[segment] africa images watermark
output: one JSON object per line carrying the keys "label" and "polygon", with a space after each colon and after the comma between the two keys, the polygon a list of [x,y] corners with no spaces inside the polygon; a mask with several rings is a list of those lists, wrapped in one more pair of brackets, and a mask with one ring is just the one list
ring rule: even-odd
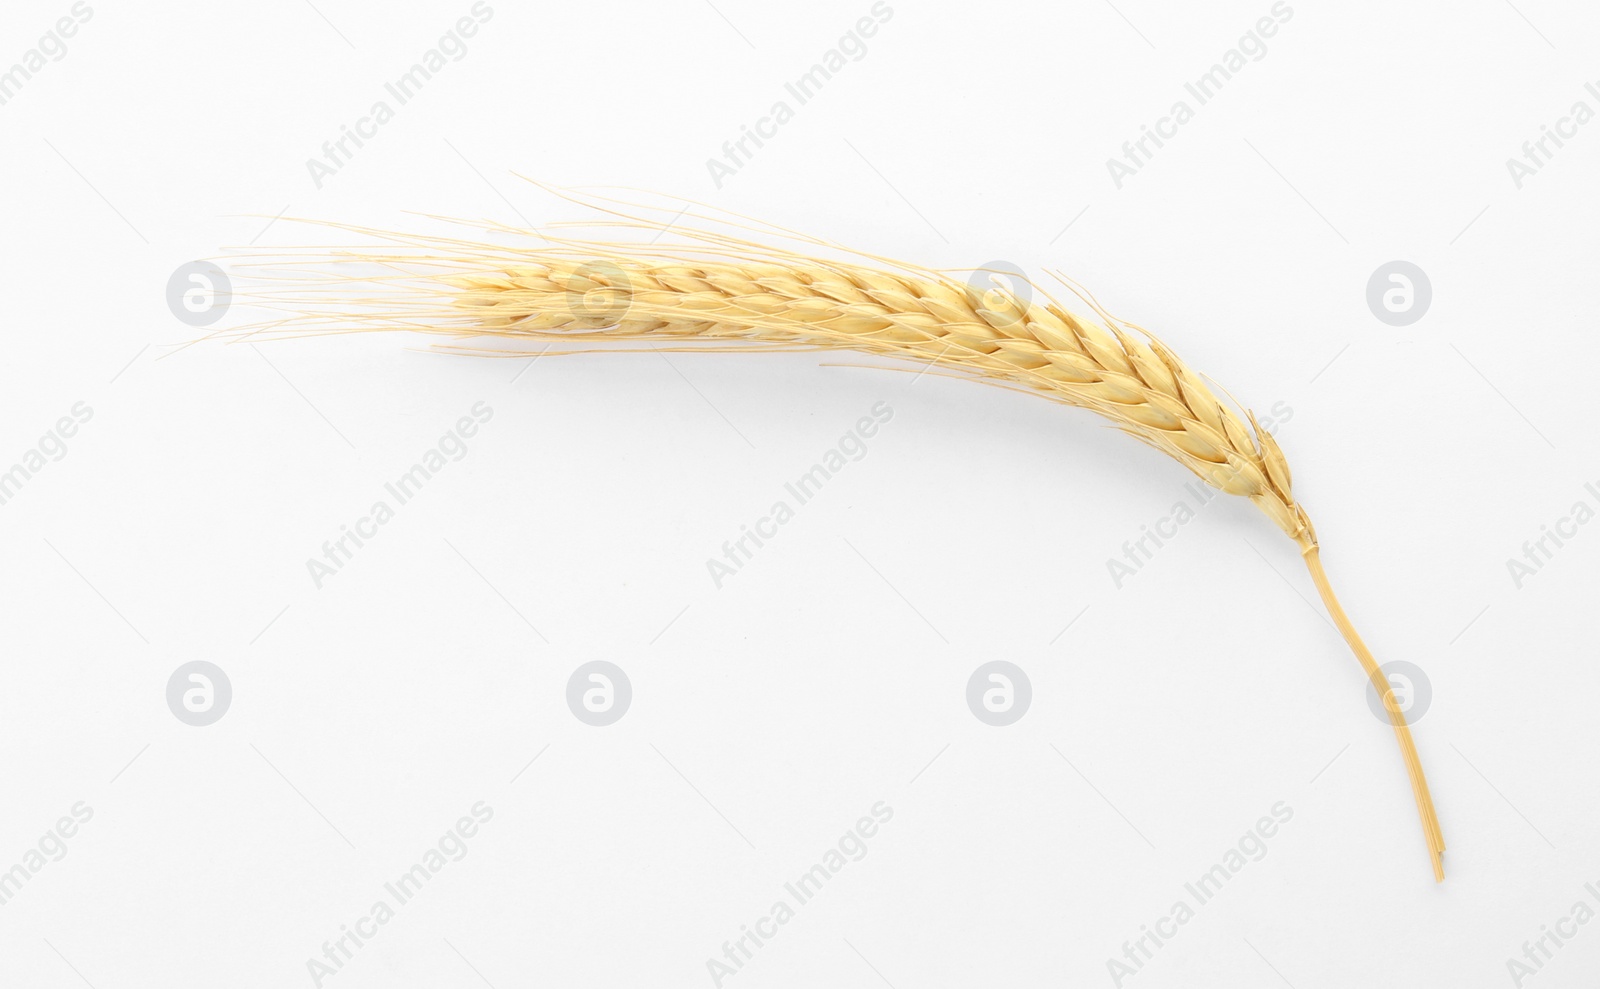
{"label": "africa images watermark", "polygon": [[1270,9],[1271,16],[1263,16],[1207,71],[1184,86],[1186,93],[1196,101],[1193,107],[1185,98],[1174,101],[1166,115],[1157,119],[1153,125],[1142,125],[1140,137],[1122,143],[1123,158],[1108,158],[1106,164],[1112,182],[1118,190],[1154,158],[1156,151],[1178,135],[1180,128],[1194,119],[1198,108],[1210,102],[1228,82],[1252,62],[1260,62],[1269,51],[1265,39],[1274,37],[1294,16],[1294,10],[1283,0],[1277,0]]}
{"label": "africa images watermark", "polygon": [[894,11],[885,0],[877,0],[870,9],[871,17],[864,16],[803,75],[784,84],[785,93],[795,101],[792,107],[786,98],[776,101],[765,115],[756,120],[753,125],[741,125],[741,135],[722,144],[723,159],[707,158],[706,166],[715,187],[719,189],[751,160],[766,141],[776,137],[779,128],[795,117],[797,107],[806,105],[836,75],[851,61],[858,62],[866,56],[868,49],[865,39],[873,37],[881,26],[893,17]]}
{"label": "africa images watermark", "polygon": [[[1197,480],[1185,483],[1185,496],[1174,503],[1170,510],[1152,523],[1141,525],[1141,536],[1122,543],[1123,557],[1108,557],[1105,565],[1115,587],[1120,590],[1128,580],[1144,568],[1164,546],[1218,496],[1218,490]],[[1275,435],[1280,427],[1292,419],[1295,410],[1284,401],[1278,401],[1271,408],[1269,413],[1258,417],[1261,428]]]}
{"label": "africa images watermark", "polygon": [[81,826],[93,819],[95,810],[84,801],[79,801],[70,808],[69,815],[64,815],[38,839],[35,847],[27,850],[17,864],[0,873],[0,907],[9,904],[27,883],[51,862],[60,862],[68,853],[68,841],[76,835]]}
{"label": "africa images watermark", "polygon": [[411,902],[427,883],[450,863],[464,860],[469,850],[468,842],[494,815],[494,809],[481,799],[470,807],[470,816],[464,815],[420,856],[419,860],[394,879],[384,884],[384,896],[376,900],[368,910],[352,924],[342,925],[339,937],[323,942],[321,955],[307,958],[305,966],[315,985],[319,989],[328,977],[338,974],[360,949],[376,937],[380,929],[396,916],[398,908]]}
{"label": "africa images watermark", "polygon": [[69,415],[60,417],[33,447],[23,452],[16,463],[0,472],[0,506],[9,504],[29,481],[53,462],[59,462],[67,456],[69,449],[67,441],[75,436],[81,426],[91,420],[95,412],[85,401],[79,401],[71,407]]}
{"label": "africa images watermark", "polygon": [[1557,151],[1565,147],[1566,141],[1577,137],[1580,128],[1595,119],[1596,112],[1589,99],[1600,105],[1600,85],[1593,81],[1584,83],[1588,99],[1575,100],[1566,115],[1559,118],[1551,125],[1541,125],[1541,134],[1522,143],[1523,159],[1507,158],[1506,165],[1510,178],[1517,190],[1522,190],[1525,182],[1553,160]]}
{"label": "africa images watermark", "polygon": [[1528,578],[1541,571],[1567,543],[1578,535],[1581,528],[1600,514],[1600,482],[1589,482],[1584,485],[1587,498],[1576,500],[1567,513],[1549,524],[1541,524],[1541,534],[1538,538],[1523,542],[1523,558],[1507,557],[1506,567],[1516,589],[1521,590]]}
{"label": "africa images watermark", "polygon": [[372,505],[367,514],[350,524],[342,524],[339,537],[323,542],[321,558],[307,557],[306,568],[317,590],[321,590],[326,580],[340,571],[368,541],[376,537],[380,529],[395,517],[397,508],[410,502],[428,481],[439,474],[449,463],[461,461],[469,451],[467,440],[476,435],[481,425],[491,420],[495,411],[481,400],[471,407],[471,415],[463,416],[407,471],[384,485],[384,490],[394,502],[381,498]]}
{"label": "africa images watermark", "polygon": [[1120,989],[1128,978],[1137,974],[1159,949],[1171,941],[1182,927],[1197,916],[1197,910],[1212,901],[1225,885],[1252,863],[1264,860],[1269,850],[1268,843],[1294,815],[1294,809],[1284,801],[1277,801],[1270,809],[1270,816],[1263,816],[1224,853],[1220,860],[1195,880],[1184,885],[1188,898],[1176,900],[1166,913],[1148,925],[1142,925],[1139,937],[1123,942],[1121,956],[1108,957],[1106,964],[1114,986]]}
{"label": "africa images watermark", "polygon": [[50,62],[58,62],[65,58],[69,50],[67,39],[73,38],[82,26],[93,18],[95,12],[84,0],[80,0],[69,9],[71,16],[60,17],[42,37],[13,64],[0,70],[0,106],[4,106],[13,100],[25,85],[46,68]]}
{"label": "africa images watermark", "polygon": [[723,542],[723,558],[709,557],[706,561],[706,568],[716,588],[720,590],[727,579],[740,571],[768,541],[777,535],[780,528],[796,517],[798,507],[806,504],[834,477],[850,463],[862,460],[868,452],[867,440],[876,435],[880,427],[894,417],[894,411],[885,400],[872,405],[869,416],[863,416],[805,473],[783,486],[788,498],[779,498],[764,515],[751,524],[741,526],[741,533],[736,539]]}
{"label": "africa images watermark", "polygon": [[870,808],[870,816],[862,816],[840,837],[835,846],[826,850],[819,861],[794,880],[783,884],[784,895],[751,925],[741,925],[740,937],[723,943],[721,956],[708,957],[706,967],[715,987],[720,988],[726,979],[736,974],[754,957],[755,951],[774,938],[782,927],[795,918],[798,909],[812,901],[832,878],[839,874],[849,862],[858,862],[867,856],[868,840],[877,834],[881,826],[893,818],[895,810],[881,799]]}
{"label": "africa images watermark", "polygon": [[[1579,929],[1587,924],[1597,916],[1596,907],[1586,900],[1581,899],[1574,902],[1567,912],[1550,924],[1542,924],[1540,936],[1522,943],[1521,957],[1509,956],[1506,961],[1507,970],[1515,986],[1520,987],[1532,976],[1539,973],[1555,954],[1579,933]],[[1600,903],[1600,882],[1585,883],[1584,892],[1596,903]]]}
{"label": "africa images watermark", "polygon": [[397,107],[406,105],[437,75],[451,62],[460,62],[469,51],[465,39],[476,36],[481,26],[493,19],[494,11],[485,0],[477,0],[470,9],[471,17],[464,16],[409,68],[397,78],[383,84],[387,98],[374,101],[367,114],[352,124],[341,125],[341,136],[322,144],[323,158],[307,158],[306,167],[317,190],[349,163],[366,142],[376,137],[380,128],[394,119]]}

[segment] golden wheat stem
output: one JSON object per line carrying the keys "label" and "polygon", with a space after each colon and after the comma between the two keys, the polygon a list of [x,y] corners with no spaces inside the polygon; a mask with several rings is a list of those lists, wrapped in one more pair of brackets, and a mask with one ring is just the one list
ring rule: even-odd
{"label": "golden wheat stem", "polygon": [[[1294,495],[1288,462],[1271,434],[1215,396],[1204,378],[1149,332],[1113,317],[1068,281],[1101,322],[1073,315],[1038,285],[1029,285],[1038,301],[1003,285],[984,290],[932,269],[854,251],[851,262],[820,255],[845,250],[838,245],[765,224],[720,221],[730,228],[784,236],[802,245],[795,251],[677,222],[682,218],[708,219],[684,207],[664,220],[613,209],[617,199],[586,203],[616,219],[599,226],[656,232],[648,244],[556,237],[553,224],[538,234],[490,224],[487,230],[518,239],[512,247],[458,238],[396,234],[332,224],[344,230],[378,237],[402,249],[388,252],[311,250],[308,262],[324,271],[328,261],[378,267],[383,274],[335,277],[324,294],[267,297],[298,316],[240,332],[389,328],[417,330],[461,338],[491,335],[544,343],[549,354],[591,352],[591,344],[637,343],[654,349],[785,350],[849,350],[930,367],[1093,411],[1225,492],[1247,497],[1298,545],[1330,615],[1374,685],[1390,714],[1414,792],[1436,879],[1442,879],[1443,840],[1411,732],[1385,678],[1329,587],[1310,522]],[[356,280],[379,284],[382,294],[362,299],[349,293]],[[686,243],[656,244],[669,227]],[[266,267],[294,269],[294,263],[273,260]]]}
{"label": "golden wheat stem", "polygon": [[1389,716],[1406,765],[1436,881],[1444,879],[1442,857],[1445,845],[1429,789],[1410,728],[1394,694],[1392,686],[1348,617],[1332,588],[1320,558],[1319,547],[1313,530],[1308,527],[1298,539],[1306,565],[1328,613],[1369,677]]}

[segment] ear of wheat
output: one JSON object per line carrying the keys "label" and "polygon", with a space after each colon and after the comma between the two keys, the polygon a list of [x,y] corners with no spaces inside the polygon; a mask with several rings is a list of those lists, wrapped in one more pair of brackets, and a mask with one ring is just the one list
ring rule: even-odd
{"label": "ear of wheat", "polygon": [[[286,319],[243,329],[245,334],[400,328],[466,339],[487,335],[543,343],[542,355],[615,351],[619,342],[666,350],[847,350],[903,361],[1024,391],[1099,414],[1126,433],[1170,456],[1220,491],[1249,499],[1298,546],[1327,610],[1382,699],[1395,731],[1414,793],[1435,878],[1441,880],[1444,843],[1412,735],[1392,688],[1335,597],[1323,567],[1314,528],[1293,494],[1289,465],[1271,433],[1218,399],[1202,377],[1147,331],[1111,317],[1080,291],[1099,322],[1075,315],[1036,284],[1029,286],[1038,303],[997,280],[992,287],[974,286],[947,273],[857,252],[779,228],[690,211],[711,208],[686,202],[669,220],[643,206],[592,196],[581,201],[613,218],[597,226],[676,235],[672,244],[583,239],[486,224],[490,231],[513,238],[511,247],[475,239],[412,236],[341,227],[388,242],[385,250],[355,249],[329,254],[324,248],[277,265],[324,274],[329,260],[381,266],[379,275],[337,275],[308,295],[301,284],[263,300],[292,314]],[[796,241],[800,249],[771,246],[723,231],[748,230]],[[720,224],[722,231],[684,226],[685,217]],[[356,295],[351,282],[374,283],[376,295]],[[483,354],[486,350],[462,343],[450,349]]]}

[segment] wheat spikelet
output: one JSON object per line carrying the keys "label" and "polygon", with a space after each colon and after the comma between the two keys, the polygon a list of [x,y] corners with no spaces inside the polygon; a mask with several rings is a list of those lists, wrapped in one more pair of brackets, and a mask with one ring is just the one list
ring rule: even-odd
{"label": "wheat spikelet", "polygon": [[[850,261],[815,254],[842,248],[771,226],[761,231],[798,240],[806,251],[774,247],[718,231],[672,226],[684,243],[665,245],[570,238],[488,225],[488,229],[523,241],[508,248],[474,240],[408,236],[342,227],[389,241],[390,251],[354,250],[331,259],[382,267],[384,274],[358,279],[380,285],[380,293],[367,299],[351,295],[351,276],[334,278],[330,296],[295,292],[273,298],[291,318],[244,329],[244,333],[316,331],[324,327],[402,328],[466,339],[486,335],[547,344],[543,353],[592,353],[623,341],[663,349],[707,350],[784,349],[847,350],[903,361],[1021,390],[1097,413],[1125,432],[1172,457],[1214,488],[1249,499],[1298,546],[1328,611],[1385,703],[1405,760],[1436,879],[1442,879],[1442,837],[1411,733],[1388,682],[1330,590],[1311,521],[1293,494],[1289,465],[1272,435],[1219,400],[1201,376],[1146,330],[1113,318],[1080,291],[1099,322],[1075,315],[1035,284],[1028,298],[1001,282],[984,289],[941,272],[856,252]],[[618,219],[600,226],[653,231],[659,239],[670,222],[613,209],[598,197],[585,202]],[[330,256],[318,249],[309,255],[314,270],[323,271]],[[485,352],[461,344],[456,351]]]}

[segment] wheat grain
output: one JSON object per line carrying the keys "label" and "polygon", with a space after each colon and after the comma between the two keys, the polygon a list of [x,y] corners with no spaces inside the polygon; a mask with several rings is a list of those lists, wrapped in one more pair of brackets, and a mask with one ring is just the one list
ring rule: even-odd
{"label": "wheat grain", "polygon": [[[570,238],[489,225],[490,232],[512,236],[511,247],[470,239],[404,236],[350,227],[342,228],[387,239],[390,250],[355,249],[332,258],[382,269],[377,296],[352,297],[349,276],[334,278],[329,296],[295,290],[274,298],[292,316],[245,332],[316,332],[323,327],[404,328],[465,339],[485,335],[546,343],[545,353],[586,353],[629,341],[660,349],[764,349],[848,350],[904,361],[1022,390],[1097,413],[1122,430],[1165,453],[1217,489],[1249,499],[1298,546],[1328,611],[1386,705],[1402,751],[1436,879],[1442,879],[1442,836],[1411,733],[1389,684],[1330,589],[1312,524],[1293,494],[1290,469],[1281,448],[1248,412],[1242,416],[1216,397],[1202,377],[1147,331],[1114,318],[1079,291],[1099,322],[1075,315],[1036,284],[1037,303],[999,282],[986,290],[939,271],[849,251],[869,263],[819,255],[839,246],[765,225],[761,232],[797,240],[806,250],[775,247],[716,230],[671,226],[683,242],[667,245]],[[685,214],[741,230],[744,224],[681,209],[669,221],[619,210],[596,197],[586,202],[617,219],[601,226],[662,233]],[[329,255],[317,249],[309,255],[314,271],[324,271]]]}

